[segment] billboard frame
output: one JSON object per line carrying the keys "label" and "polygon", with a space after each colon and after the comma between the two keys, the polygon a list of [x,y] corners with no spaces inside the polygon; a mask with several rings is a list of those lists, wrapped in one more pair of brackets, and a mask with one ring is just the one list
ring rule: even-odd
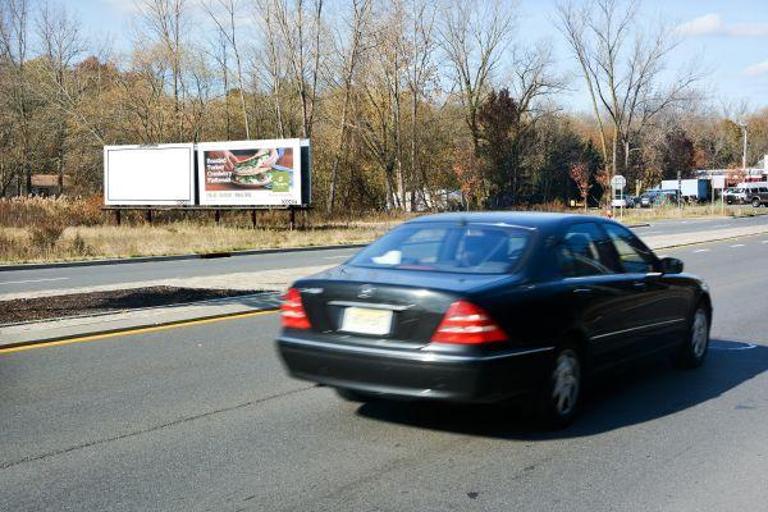
{"label": "billboard frame", "polygon": [[[241,140],[237,141],[203,142],[195,144],[197,195],[196,205],[200,207],[222,208],[231,207],[242,209],[275,209],[306,208],[310,205],[311,191],[311,156],[310,143],[308,139],[291,138],[284,139]],[[289,147],[293,148],[294,170],[299,174],[294,179],[294,187],[299,190],[290,193],[292,197],[283,199],[279,202],[271,203],[250,203],[246,201],[239,202],[235,199],[222,201],[214,199],[208,199],[206,192],[206,168],[205,155],[207,151],[226,150],[230,151],[269,148],[282,148]]]}
{"label": "billboard frame", "polygon": [[[193,206],[197,203],[196,192],[195,159],[196,161],[195,144],[191,143],[170,143],[168,144],[133,145],[106,145],[103,149],[104,183],[104,205],[108,207],[157,206],[169,206],[184,207]],[[187,176],[189,181],[186,199],[110,199],[110,160],[109,153],[120,151],[152,150],[156,151],[166,149],[185,149],[189,151]]]}

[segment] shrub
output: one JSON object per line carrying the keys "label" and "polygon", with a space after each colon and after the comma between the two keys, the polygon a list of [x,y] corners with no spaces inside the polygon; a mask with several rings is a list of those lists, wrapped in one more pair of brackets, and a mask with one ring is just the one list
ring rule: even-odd
{"label": "shrub", "polygon": [[93,248],[81,237],[80,233],[76,233],[76,234],[71,244],[71,249],[74,254],[78,256],[93,256],[95,252]]}
{"label": "shrub", "polygon": [[62,236],[64,229],[64,225],[51,219],[49,222],[46,222],[31,229],[30,238],[32,246],[41,252],[47,252],[53,249],[53,248]]}
{"label": "shrub", "polygon": [[24,253],[23,244],[19,244],[15,238],[6,235],[0,232],[0,260],[5,261],[13,261],[20,257]]}

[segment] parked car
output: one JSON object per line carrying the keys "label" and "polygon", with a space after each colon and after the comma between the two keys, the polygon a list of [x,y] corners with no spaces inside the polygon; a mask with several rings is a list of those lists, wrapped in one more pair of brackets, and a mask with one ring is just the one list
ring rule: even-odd
{"label": "parked car", "polygon": [[723,193],[723,198],[727,204],[743,204],[747,203],[747,198],[745,189],[740,187],[731,187],[726,189]]}
{"label": "parked car", "polygon": [[677,205],[681,198],[679,191],[675,190],[665,190],[656,189],[647,191],[640,196],[640,207],[647,208],[655,206]]}
{"label": "parked car", "polygon": [[611,220],[582,215],[500,212],[496,213],[452,213],[420,217],[399,226],[336,268],[296,281],[286,294],[282,306],[282,330],[276,345],[291,376],[334,387],[342,398],[361,401],[396,398],[492,403],[527,397],[551,425],[567,425],[577,412],[585,375],[657,352],[672,351],[684,367],[699,367],[707,353],[712,308],[707,286],[696,277],[682,273],[683,263],[675,258],[659,258],[625,226]]}
{"label": "parked car", "polygon": [[612,201],[611,206],[615,208],[635,208],[635,199],[631,196],[625,196],[621,198],[614,198]]}

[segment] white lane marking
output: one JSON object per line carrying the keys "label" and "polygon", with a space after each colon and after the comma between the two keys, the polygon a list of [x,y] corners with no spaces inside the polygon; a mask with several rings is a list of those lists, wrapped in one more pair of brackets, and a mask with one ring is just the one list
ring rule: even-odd
{"label": "white lane marking", "polygon": [[347,255],[339,255],[337,256],[327,256],[323,257],[323,259],[330,260],[344,259],[348,259],[350,257]]}
{"label": "white lane marking", "polygon": [[768,244],[768,240],[764,240],[760,243],[764,244]]}
{"label": "white lane marking", "polygon": [[740,351],[753,349],[758,348],[756,344],[744,342],[719,342],[713,341],[709,348],[712,350],[729,351]]}
{"label": "white lane marking", "polygon": [[746,245],[744,244],[734,244],[729,247],[733,248],[743,247]]}
{"label": "white lane marking", "polygon": [[0,282],[0,285],[11,284],[23,284],[43,282],[67,280],[71,278],[65,277],[60,277],[58,278],[45,278],[29,280],[10,281]]}
{"label": "white lane marking", "polygon": [[712,226],[715,228],[722,227],[726,227],[729,225],[727,224],[719,224]]}
{"label": "white lane marking", "polygon": [[695,253],[700,253],[709,252],[712,250],[710,249],[699,249],[692,251]]}

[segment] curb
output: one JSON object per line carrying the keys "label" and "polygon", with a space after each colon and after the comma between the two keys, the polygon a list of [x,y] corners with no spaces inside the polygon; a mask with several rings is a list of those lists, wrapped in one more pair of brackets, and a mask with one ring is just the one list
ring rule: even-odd
{"label": "curb", "polygon": [[160,256],[146,256],[127,258],[70,261],[46,263],[28,263],[0,265],[0,272],[5,271],[27,270],[92,266],[97,266],[123,264],[152,262],[173,261],[216,258],[280,253],[305,252],[344,249],[364,248],[367,244],[344,244],[342,245],[316,246],[266,249],[256,249],[239,251]]}
{"label": "curb", "polygon": [[107,336],[113,334],[120,334],[129,335],[134,332],[150,328],[169,327],[169,326],[189,324],[203,320],[213,320],[231,318],[246,317],[255,313],[278,311],[278,307],[268,307],[261,309],[253,309],[245,311],[218,314],[207,316],[199,316],[191,318],[166,322],[158,322],[139,324],[127,327],[97,331],[93,331],[19,342],[13,342],[5,344],[0,344],[0,355],[6,350],[36,345],[42,345],[75,339],[83,338]]}
{"label": "curb", "polygon": [[736,240],[742,238],[758,236],[765,236],[768,232],[763,232],[761,233],[752,233],[739,235],[727,236],[719,238],[702,241],[690,242],[676,244],[663,246],[656,248],[652,248],[653,251],[656,252],[667,249],[672,249],[704,244],[713,243],[731,240]]}

